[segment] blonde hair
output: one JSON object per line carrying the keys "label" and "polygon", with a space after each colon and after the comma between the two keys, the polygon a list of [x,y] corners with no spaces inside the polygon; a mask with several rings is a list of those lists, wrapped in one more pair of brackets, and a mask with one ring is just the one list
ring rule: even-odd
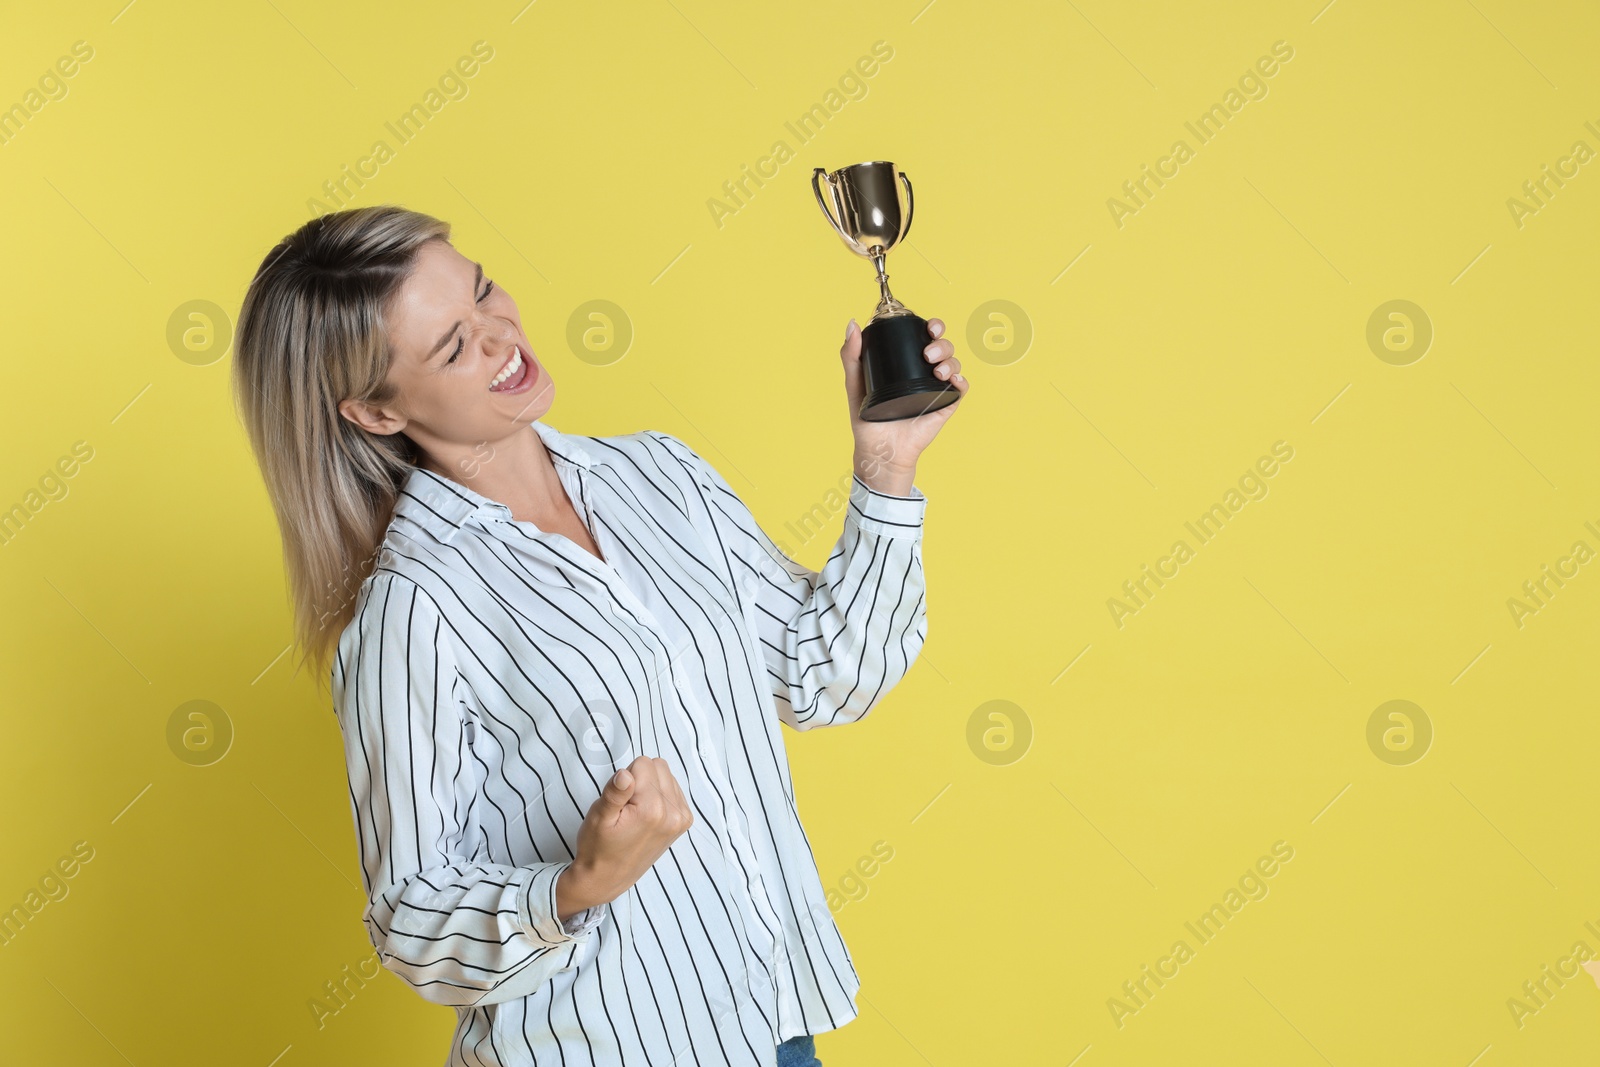
{"label": "blonde hair", "polygon": [[373,567],[405,476],[423,459],[419,448],[403,434],[373,435],[340,415],[337,405],[346,398],[387,404],[396,394],[387,380],[393,354],[385,326],[390,304],[414,268],[417,253],[428,240],[450,240],[449,223],[390,204],[345,210],[318,216],[281,240],[262,261],[241,304],[232,372],[234,398],[261,471],[280,530],[292,604],[295,643],[301,651],[296,670],[309,660],[320,677],[326,675],[339,635],[354,614],[356,594]]}

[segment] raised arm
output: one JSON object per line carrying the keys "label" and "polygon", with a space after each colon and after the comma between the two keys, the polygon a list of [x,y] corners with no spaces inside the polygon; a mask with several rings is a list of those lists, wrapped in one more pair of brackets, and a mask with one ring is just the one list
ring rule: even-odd
{"label": "raised arm", "polygon": [[581,911],[562,924],[556,912],[556,880],[572,861],[513,866],[473,861],[482,846],[474,802],[480,783],[479,767],[466,740],[465,720],[454,693],[457,676],[449,629],[432,599],[408,579],[384,571],[374,579],[367,601],[341,640],[332,674],[332,695],[343,738],[367,906],[362,919],[381,962],[429,1002],[456,1007],[504,1002],[533,992],[571,959],[604,915],[605,905]]}
{"label": "raised arm", "polygon": [[815,572],[793,560],[769,537],[720,473],[680,439],[657,431],[649,431],[693,475],[731,568],[742,601],[751,606],[771,688],[781,720],[799,731],[860,720],[906,673],[927,638],[926,603],[921,543],[926,497],[913,486],[908,497],[875,492],[855,475],[845,509],[844,528],[821,572]]}

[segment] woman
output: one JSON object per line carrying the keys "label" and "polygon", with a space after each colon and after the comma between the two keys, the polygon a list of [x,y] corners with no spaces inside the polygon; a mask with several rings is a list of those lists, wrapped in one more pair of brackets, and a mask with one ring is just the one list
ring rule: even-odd
{"label": "woman", "polygon": [[[912,484],[916,459],[960,403],[900,423],[861,423],[860,333],[852,319],[841,354],[856,451],[842,534],[820,575],[794,562],[768,538],[720,473],[677,437],[653,430],[601,438],[562,433],[544,423],[555,385],[533,352],[512,297],[451,245],[446,222],[383,205],[320,216],[286,238],[263,260],[242,305],[234,373],[237,397],[283,536],[302,656],[327,674],[344,744],[367,905],[362,918],[382,963],[425,999],[458,1011],[449,1064],[814,1064],[812,1036],[853,1019],[859,980],[830,912],[797,810],[779,723],[801,730],[857,721],[905,674],[927,634],[920,541],[926,498]],[[926,356],[964,395],[967,385],[937,319]]]}

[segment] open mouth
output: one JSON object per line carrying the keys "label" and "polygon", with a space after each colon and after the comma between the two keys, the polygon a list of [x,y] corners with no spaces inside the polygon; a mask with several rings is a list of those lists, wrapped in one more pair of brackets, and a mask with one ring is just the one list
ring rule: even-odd
{"label": "open mouth", "polygon": [[490,383],[489,390],[498,393],[517,393],[530,384],[534,377],[533,372],[534,363],[531,359],[525,358],[519,345],[514,348],[513,356]]}

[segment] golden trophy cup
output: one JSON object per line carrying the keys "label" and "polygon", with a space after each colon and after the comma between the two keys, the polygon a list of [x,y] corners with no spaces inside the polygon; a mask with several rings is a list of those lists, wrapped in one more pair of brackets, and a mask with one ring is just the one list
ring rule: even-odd
{"label": "golden trophy cup", "polygon": [[[932,342],[927,321],[900,303],[890,292],[885,265],[887,251],[904,239],[911,225],[914,204],[910,179],[891,162],[874,161],[855,164],[830,173],[820,167],[814,169],[813,188],[822,213],[852,251],[874,262],[881,295],[874,316],[861,330],[861,358],[864,374],[864,392],[860,417],[867,421],[893,421],[918,416],[958,401],[961,394],[953,384],[937,377],[922,351]],[[825,198],[821,183],[827,182],[829,196]]]}

